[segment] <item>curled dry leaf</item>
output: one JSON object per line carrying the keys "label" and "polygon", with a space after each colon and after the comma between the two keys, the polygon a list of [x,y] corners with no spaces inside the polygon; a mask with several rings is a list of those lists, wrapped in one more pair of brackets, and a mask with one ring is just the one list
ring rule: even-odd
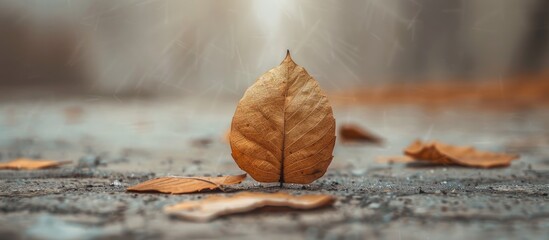
{"label": "curled dry leaf", "polygon": [[379,145],[383,143],[383,139],[380,137],[356,125],[352,124],[344,124],[340,126],[339,131],[340,136],[342,141],[346,143],[355,142],[361,142],[377,144]]}
{"label": "curled dry leaf", "polygon": [[154,192],[178,194],[198,192],[204,190],[212,190],[219,189],[223,186],[241,183],[246,178],[246,174],[242,174],[242,175],[215,177],[162,177],[149,180],[127,188],[127,191],[142,192]]}
{"label": "curled dry leaf", "polygon": [[247,172],[256,180],[262,182],[274,182],[307,184],[323,176],[332,160],[332,154],[335,142],[335,121],[332,110],[327,98],[322,92],[318,84],[307,72],[303,67],[297,65],[291,58],[289,53],[280,65],[264,74],[247,90],[239,103],[232,121],[230,137],[232,156],[240,168]]}
{"label": "curled dry leaf", "polygon": [[296,196],[285,193],[270,193],[248,192],[244,192],[229,196],[211,196],[203,200],[189,201],[166,207],[164,210],[166,213],[183,219],[202,222],[209,221],[220,216],[237,213],[248,212],[259,208],[268,206],[281,207],[288,207],[296,209],[311,209],[329,206],[334,203],[335,197],[328,195],[306,195]]}
{"label": "curled dry leaf", "polygon": [[58,166],[66,164],[71,163],[71,161],[66,161],[44,160],[37,160],[24,158],[20,158],[4,163],[0,163],[0,169],[26,170],[31,170],[51,168],[58,167]]}
{"label": "curled dry leaf", "polygon": [[485,168],[509,166],[511,161],[517,159],[517,155],[479,151],[472,147],[453,146],[434,141],[430,143],[424,143],[418,140],[405,149],[405,154],[417,160],[430,161],[428,162],[450,165],[460,165],[470,167]]}

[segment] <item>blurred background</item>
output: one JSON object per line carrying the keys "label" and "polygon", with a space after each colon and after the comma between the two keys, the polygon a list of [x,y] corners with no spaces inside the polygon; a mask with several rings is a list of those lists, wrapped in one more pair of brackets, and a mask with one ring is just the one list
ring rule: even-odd
{"label": "blurred background", "polygon": [[[415,138],[448,138],[501,145],[498,131],[512,127],[513,131],[545,134],[547,111],[524,112],[549,105],[549,1],[543,0],[444,0],[288,1],[281,0],[263,1],[96,0],[92,1],[54,0],[0,0],[0,133],[0,152],[4,149],[3,159],[19,156],[44,156],[59,159],[79,159],[83,152],[108,153],[117,157],[129,156],[127,152],[160,151],[164,158],[186,159],[199,158],[217,159],[226,163],[222,168],[234,166],[226,142],[219,143],[219,151],[205,151],[200,146],[208,146],[221,140],[228,128],[237,103],[246,89],[262,74],[280,63],[289,48],[295,61],[306,68],[328,94],[339,123],[356,122],[369,127],[388,139],[387,147],[378,151],[397,153]],[[467,113],[453,107],[433,112],[433,105],[445,107],[449,104],[478,108]],[[489,115],[485,110],[509,108],[513,110],[503,114]],[[182,145],[199,151],[195,154],[182,151]],[[406,108],[427,106],[427,111]],[[454,132],[440,126],[457,127]],[[145,160],[153,155],[140,154]]]}
{"label": "blurred background", "polygon": [[320,83],[324,89],[337,91],[388,83],[432,81],[492,81],[512,78],[518,75],[546,72],[549,65],[549,2],[545,0],[464,0],[458,1],[422,0],[310,1],[241,1],[118,0],[77,1],[69,0],[0,0],[0,89],[19,92],[37,91],[50,93],[116,95],[143,95],[174,94],[178,95],[215,94],[239,96],[258,76],[279,63],[289,48],[297,63],[303,65]]}

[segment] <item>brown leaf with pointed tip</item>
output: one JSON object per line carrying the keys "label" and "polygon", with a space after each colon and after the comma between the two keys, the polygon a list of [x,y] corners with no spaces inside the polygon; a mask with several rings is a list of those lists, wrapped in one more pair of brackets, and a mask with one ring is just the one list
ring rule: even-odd
{"label": "brown leaf with pointed tip", "polygon": [[417,140],[404,150],[405,154],[417,160],[421,160],[446,165],[460,165],[470,167],[484,168],[501,167],[510,165],[511,161],[518,159],[517,155],[479,151],[472,147],[468,147],[454,146],[435,141],[430,143],[424,143],[419,140]]}
{"label": "brown leaf with pointed tip", "polygon": [[379,144],[379,145],[383,143],[383,139],[380,137],[354,124],[344,124],[340,126],[339,130],[339,134],[341,138],[342,142],[346,143],[355,142],[363,142],[368,143]]}
{"label": "brown leaf with pointed tip", "polygon": [[184,219],[189,220],[202,222],[209,221],[220,216],[238,213],[248,212],[263,207],[271,206],[276,207],[288,207],[296,209],[312,209],[330,206],[335,202],[335,197],[328,195],[304,195],[296,196],[281,192],[275,193],[247,192],[243,192],[230,196],[211,196],[203,200],[191,201],[187,201],[170,206],[165,207],[164,211],[168,214]]}
{"label": "brown leaf with pointed tip", "polygon": [[58,166],[66,164],[71,163],[71,161],[66,161],[44,160],[38,160],[23,158],[19,158],[5,163],[0,163],[0,169],[24,170],[31,170],[51,168],[58,167]]}
{"label": "brown leaf with pointed tip", "polygon": [[242,175],[215,177],[161,177],[149,180],[127,188],[127,191],[142,192],[155,192],[177,194],[199,192],[203,190],[214,190],[219,189],[223,186],[241,183],[246,178],[247,174],[242,174]]}
{"label": "brown leaf with pointed tip", "polygon": [[296,183],[303,184],[310,183],[324,175],[333,157],[332,154],[335,142],[335,121],[332,110],[327,98],[322,92],[318,84],[307,72],[303,67],[297,65],[291,58],[289,52],[281,64],[261,76],[245,93],[239,103],[233,118],[231,127],[230,140],[232,155],[239,167],[250,174],[256,180],[262,182]]}

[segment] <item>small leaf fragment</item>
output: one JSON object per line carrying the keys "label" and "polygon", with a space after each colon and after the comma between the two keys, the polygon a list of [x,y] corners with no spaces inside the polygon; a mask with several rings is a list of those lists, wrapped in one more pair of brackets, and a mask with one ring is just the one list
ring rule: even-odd
{"label": "small leaf fragment", "polygon": [[0,163],[0,169],[24,170],[31,170],[51,168],[57,167],[66,164],[73,162],[71,161],[66,161],[44,160],[37,160],[25,158],[19,158],[5,163]]}
{"label": "small leaf fragment", "polygon": [[376,158],[376,162],[381,163],[407,163],[415,161],[414,158],[407,156],[379,156]]}
{"label": "small leaf fragment", "polygon": [[308,184],[324,175],[333,158],[333,151],[335,143],[335,121],[331,107],[326,96],[322,91],[314,78],[308,74],[306,70],[293,61],[288,51],[286,57],[280,65],[270,70],[258,78],[256,82],[248,88],[238,105],[231,124],[230,143],[233,157],[238,166],[256,180],[262,182],[272,182]]}
{"label": "small leaf fragment", "polygon": [[404,153],[408,156],[412,157],[417,160],[446,165],[459,165],[469,167],[484,168],[488,168],[509,166],[512,161],[518,159],[518,155],[480,151],[479,151],[472,147],[454,146],[435,141],[428,143],[424,143],[419,140],[417,140],[405,149]]}
{"label": "small leaf fragment", "polygon": [[221,189],[225,185],[229,185],[241,183],[246,178],[247,174],[242,174],[242,175],[215,177],[179,177],[175,176],[171,177],[161,177],[149,180],[127,188],[127,191],[142,192],[155,192],[177,194],[199,192],[203,190],[212,190]]}
{"label": "small leaf fragment", "polygon": [[356,142],[371,143],[380,145],[383,143],[383,139],[380,137],[354,124],[344,124],[340,126],[339,130],[339,134],[341,138],[341,140],[345,143]]}
{"label": "small leaf fragment", "polygon": [[165,207],[164,212],[168,214],[182,219],[201,222],[206,222],[221,216],[252,211],[259,208],[268,206],[279,207],[288,207],[296,209],[312,209],[330,206],[335,202],[335,197],[330,195],[301,195],[297,196],[282,192],[274,193],[248,192],[244,192],[229,196],[211,196],[202,200],[181,202],[181,203]]}

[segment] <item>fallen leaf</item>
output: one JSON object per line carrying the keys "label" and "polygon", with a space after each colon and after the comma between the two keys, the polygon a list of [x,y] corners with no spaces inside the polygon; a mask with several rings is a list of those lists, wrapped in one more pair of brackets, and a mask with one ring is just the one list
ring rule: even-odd
{"label": "fallen leaf", "polygon": [[343,142],[349,143],[352,142],[360,142],[371,143],[380,145],[383,143],[383,139],[380,137],[359,127],[359,126],[352,124],[344,124],[340,126],[339,130],[340,136]]}
{"label": "fallen leaf", "polygon": [[268,206],[279,207],[288,207],[296,209],[313,209],[332,205],[335,201],[335,197],[328,195],[304,195],[296,196],[281,192],[277,193],[244,192],[229,196],[211,196],[203,200],[191,201],[187,201],[167,207],[164,210],[167,214],[188,220],[203,222],[209,221],[220,216],[238,213],[248,212],[259,208]]}
{"label": "fallen leaf", "polygon": [[509,166],[512,160],[518,159],[517,155],[479,151],[472,147],[453,146],[434,141],[430,143],[424,143],[419,140],[417,140],[404,150],[405,154],[417,160],[421,160],[446,165],[460,165],[470,167],[485,168]]}
{"label": "fallen leaf", "polygon": [[142,192],[155,192],[177,194],[199,192],[203,190],[210,190],[221,189],[225,185],[229,185],[241,183],[246,178],[247,174],[242,174],[242,175],[214,177],[161,177],[149,180],[127,188],[127,191]]}
{"label": "fallen leaf", "polygon": [[50,168],[58,167],[58,166],[66,164],[71,163],[71,161],[66,161],[44,160],[37,160],[24,158],[20,158],[4,163],[0,163],[0,169],[26,170],[32,170]]}
{"label": "fallen leaf", "polygon": [[414,158],[407,156],[380,156],[376,158],[376,162],[381,163],[407,163],[415,161]]}
{"label": "fallen leaf", "polygon": [[333,157],[332,154],[335,142],[335,121],[330,104],[315,80],[309,75],[303,67],[299,66],[292,60],[288,51],[287,55],[280,65],[264,74],[247,90],[239,103],[232,121],[230,137],[232,156],[240,168],[247,172],[256,180],[262,182],[296,183],[303,184],[310,183],[324,175]]}

